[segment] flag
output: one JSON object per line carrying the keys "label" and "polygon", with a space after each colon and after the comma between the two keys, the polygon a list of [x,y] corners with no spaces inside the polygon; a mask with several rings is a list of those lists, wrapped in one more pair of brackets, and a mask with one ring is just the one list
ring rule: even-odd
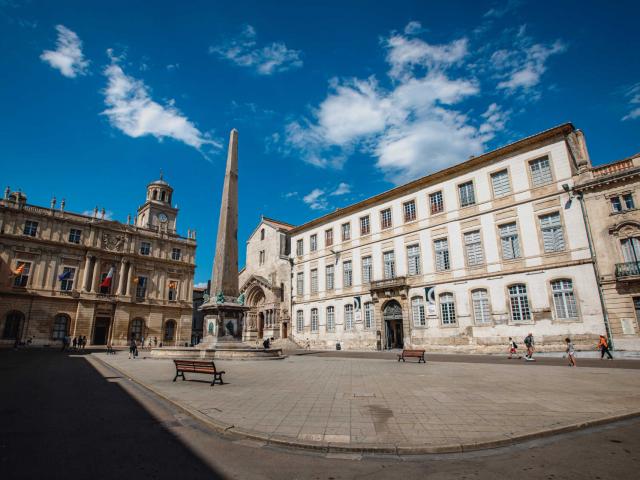
{"label": "flag", "polygon": [[138,284],[139,282],[139,277],[135,276],[137,277],[134,277],[132,281],[133,281],[134,284]]}
{"label": "flag", "polygon": [[170,281],[169,284],[169,288],[172,289],[176,289],[177,287],[177,282],[175,281]]}
{"label": "flag", "polygon": [[100,287],[109,288],[111,285],[114,273],[114,267],[111,267],[107,275],[100,285]]}
{"label": "flag", "polygon": [[62,274],[59,275],[58,278],[61,281],[65,280],[70,278],[71,274],[71,270],[69,269],[65,269]]}
{"label": "flag", "polygon": [[17,268],[16,270],[12,270],[12,274],[16,276],[20,276],[22,273],[25,267],[25,263],[21,263]]}

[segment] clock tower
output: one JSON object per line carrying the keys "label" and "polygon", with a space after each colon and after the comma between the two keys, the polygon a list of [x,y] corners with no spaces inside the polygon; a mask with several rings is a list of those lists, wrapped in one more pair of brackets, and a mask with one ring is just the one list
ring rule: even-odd
{"label": "clock tower", "polygon": [[150,229],[175,233],[176,229],[176,220],[178,209],[171,206],[173,190],[171,186],[164,180],[161,172],[160,179],[152,182],[147,187],[146,202],[138,208],[136,220],[136,226]]}

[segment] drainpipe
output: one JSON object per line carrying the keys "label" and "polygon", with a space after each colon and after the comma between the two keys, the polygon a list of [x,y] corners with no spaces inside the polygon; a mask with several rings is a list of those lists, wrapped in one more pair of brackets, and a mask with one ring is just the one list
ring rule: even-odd
{"label": "drainpipe", "polygon": [[594,249],[591,233],[590,224],[582,193],[579,193],[576,197],[579,201],[581,206],[582,216],[587,236],[590,253],[595,276],[597,281],[599,298],[603,314],[603,318],[609,345],[612,351],[614,348],[613,340],[607,311],[604,299],[604,295],[601,283],[597,259]]}

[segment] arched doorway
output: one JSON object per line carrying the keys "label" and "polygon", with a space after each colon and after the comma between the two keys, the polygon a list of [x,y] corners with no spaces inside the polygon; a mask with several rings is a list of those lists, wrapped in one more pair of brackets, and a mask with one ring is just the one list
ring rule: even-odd
{"label": "arched doorway", "polygon": [[144,320],[140,318],[136,318],[131,322],[130,326],[129,339],[135,339],[136,341],[140,341],[144,334]]}
{"label": "arched doorway", "polygon": [[171,344],[175,342],[176,328],[176,322],[173,320],[168,320],[165,322],[164,331],[163,342],[165,346]]}
{"label": "arched doorway", "polygon": [[6,315],[2,338],[5,339],[16,340],[20,340],[22,332],[22,328],[24,323],[24,314],[18,311],[11,311]]}
{"label": "arched doorway", "polygon": [[399,348],[403,348],[403,320],[402,309],[399,303],[395,300],[391,300],[383,307],[383,318],[385,330],[385,349]]}
{"label": "arched doorway", "polygon": [[259,311],[258,316],[257,326],[258,330],[258,338],[262,340],[264,333],[264,313]]}

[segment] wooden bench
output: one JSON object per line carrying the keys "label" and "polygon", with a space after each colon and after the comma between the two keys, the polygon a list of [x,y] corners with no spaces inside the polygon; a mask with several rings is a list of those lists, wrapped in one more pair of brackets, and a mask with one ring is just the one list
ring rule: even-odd
{"label": "wooden bench", "polygon": [[412,350],[404,349],[401,354],[398,354],[398,363],[401,359],[404,363],[406,358],[418,358],[418,363],[422,362],[426,363],[425,356],[425,350]]}
{"label": "wooden bench", "polygon": [[213,379],[210,386],[214,386],[216,381],[223,385],[222,375],[226,372],[217,370],[213,361],[205,361],[183,360],[174,359],[174,363],[176,368],[176,374],[173,380],[175,382],[178,377],[182,377],[183,381],[185,380],[184,372],[192,373],[213,374]]}

